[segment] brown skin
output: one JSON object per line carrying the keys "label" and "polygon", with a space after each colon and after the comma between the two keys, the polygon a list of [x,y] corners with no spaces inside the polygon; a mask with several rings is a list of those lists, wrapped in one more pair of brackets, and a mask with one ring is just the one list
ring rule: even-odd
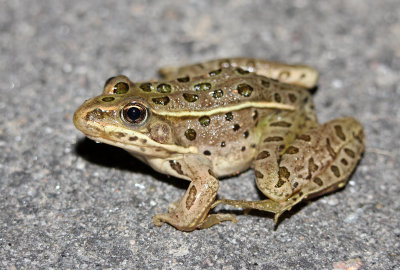
{"label": "brown skin", "polygon": [[[90,138],[123,148],[160,172],[191,181],[188,189],[182,198],[171,206],[168,213],[156,215],[153,220],[155,225],[160,226],[164,221],[183,231],[206,228],[227,220],[236,221],[235,216],[228,214],[208,214],[209,210],[219,204],[228,204],[237,207],[254,208],[275,213],[276,220],[279,215],[304,199],[343,187],[358,161],[364,149],[364,137],[361,124],[351,118],[336,119],[320,126],[317,121],[310,92],[305,88],[314,88],[318,75],[311,67],[293,66],[252,59],[238,58],[217,60],[179,68],[165,68],[160,71],[167,79],[159,82],[132,83],[126,76],[118,76],[107,81],[102,95],[87,101],[74,114],[74,124]],[[235,174],[248,168],[254,164],[257,187],[270,199],[255,202],[228,200],[215,201],[219,186],[218,177]]]}

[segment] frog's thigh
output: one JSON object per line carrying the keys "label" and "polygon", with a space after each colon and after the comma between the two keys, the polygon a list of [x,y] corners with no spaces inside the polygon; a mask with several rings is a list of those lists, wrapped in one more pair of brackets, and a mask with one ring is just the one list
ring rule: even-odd
{"label": "frog's thigh", "polygon": [[240,64],[250,61],[254,64],[254,59],[236,58],[225,58],[223,59],[217,59],[199,63],[188,65],[178,67],[172,66],[163,67],[159,69],[159,74],[166,79],[174,79],[178,77],[184,77],[189,76],[189,77],[205,75],[206,74],[213,71],[216,71],[222,68],[236,67],[243,66]]}
{"label": "frog's thigh", "polygon": [[266,61],[267,60],[254,60],[254,72],[260,75],[274,79],[284,83],[292,84],[307,88],[314,88],[317,82],[319,76],[317,71],[311,67],[303,65],[290,65],[282,63]]}
{"label": "frog's thigh", "polygon": [[[278,172],[269,172],[270,168],[260,167],[261,164],[255,164],[256,177],[265,174],[265,178],[263,193],[271,198],[271,194],[278,196],[277,198],[253,202],[249,201],[221,200],[214,203],[213,207],[219,204],[228,204],[237,207],[250,208],[262,210],[275,213],[275,221],[284,211],[289,210],[296,204],[308,197],[318,196],[333,191],[346,185],[347,180],[354,169],[364,150],[364,135],[362,127],[355,119],[348,117],[331,121],[323,125],[313,129],[303,134],[299,134],[294,142],[285,151],[280,160]],[[271,157],[261,151],[258,158],[267,159]],[[279,195],[286,195],[291,189],[292,195],[279,197]],[[271,173],[273,180],[267,179]]]}
{"label": "frog's thigh", "polygon": [[185,82],[190,80],[190,77],[194,77],[204,75],[214,70],[220,69],[219,68],[217,64],[219,63],[213,61],[209,61],[209,62],[200,63],[189,65],[179,67],[175,66],[169,66],[163,67],[158,70],[159,74],[165,79],[168,80],[172,80],[178,78],[182,81]]}
{"label": "frog's thigh", "polygon": [[[327,170],[336,177],[336,181],[341,181],[355,168],[349,165],[358,160],[363,150],[363,135],[362,126],[355,120],[351,118],[343,118],[337,119],[298,135],[291,145],[286,148],[279,159],[278,163],[266,155],[262,155],[256,159],[255,166],[257,185],[264,194],[273,200],[278,201],[284,201],[289,198],[292,194],[302,191],[303,187],[311,181],[315,181],[320,182],[317,176]],[[350,157],[353,153],[355,157]]]}
{"label": "frog's thigh", "polygon": [[172,73],[182,75],[186,74],[195,75],[202,75],[207,72],[221,68],[233,67],[237,67],[254,72],[260,75],[275,79],[285,83],[293,84],[307,88],[315,88],[319,76],[317,71],[311,67],[303,65],[290,65],[283,63],[269,61],[250,58],[226,58],[224,59],[218,59],[183,67],[172,69],[162,69],[163,73],[168,73],[172,75]]}
{"label": "frog's thigh", "polygon": [[[261,191],[272,199],[251,202],[228,200],[220,200],[214,203],[213,207],[219,204],[228,204],[237,207],[252,208],[275,213],[275,221],[279,215],[301,201],[306,198],[320,195],[342,187],[346,184],[348,178],[354,169],[364,149],[364,138],[362,126],[355,120],[351,118],[343,118],[334,120],[298,136],[291,146],[286,149],[278,163],[279,169],[274,174],[269,167],[259,167],[263,164],[259,164],[256,159],[255,170],[256,177],[262,177],[262,179],[257,178],[257,184]],[[269,156],[265,154],[258,154],[266,160]],[[272,160],[270,164],[275,164]]]}
{"label": "frog's thigh", "polygon": [[[332,121],[324,125],[322,129],[330,128],[335,130],[335,135],[344,138],[348,136],[343,144],[338,147],[336,145],[328,144],[326,145],[330,150],[331,159],[322,170],[318,170],[319,173],[313,173],[310,167],[308,169],[311,176],[302,188],[288,199],[280,204],[280,210],[276,211],[275,222],[284,211],[289,210],[295,205],[304,199],[319,196],[336,190],[345,187],[349,177],[355,168],[364,150],[364,137],[361,125],[353,119],[349,118],[345,118]],[[339,131],[338,127],[345,127],[349,128],[343,133]],[[331,140],[334,140],[331,135]]]}
{"label": "frog's thigh", "polygon": [[309,66],[299,65],[290,65],[282,63],[268,61],[249,58],[227,58],[223,59],[218,59],[186,66],[176,67],[171,66],[160,68],[159,71],[160,75],[169,80],[179,77],[204,75],[209,72],[220,68],[237,67],[254,72],[260,75],[275,79],[285,83],[293,84],[307,88],[314,88],[317,82],[319,76],[317,71]]}
{"label": "frog's thigh", "polygon": [[223,215],[219,216],[213,215],[207,218],[211,205],[214,201],[219,187],[219,181],[214,175],[209,166],[203,157],[195,155],[188,155],[180,162],[182,172],[192,180],[184,196],[169,209],[169,213],[155,215],[153,219],[154,225],[161,226],[163,222],[168,223],[180,230],[187,231],[191,231],[197,228],[206,228],[224,221],[229,220],[235,221],[235,218],[231,215]]}

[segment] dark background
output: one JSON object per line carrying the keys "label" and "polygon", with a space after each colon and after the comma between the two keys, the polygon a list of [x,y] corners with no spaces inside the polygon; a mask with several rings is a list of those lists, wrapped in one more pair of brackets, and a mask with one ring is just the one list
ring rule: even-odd
{"label": "dark background", "polygon": [[[0,259],[0,268],[13,269],[52,268],[84,268],[219,269],[338,269],[351,265],[365,269],[400,269],[400,187],[399,183],[400,107],[400,4],[398,0],[384,1],[369,0],[331,1],[296,0],[292,1],[102,1],[0,0]],[[133,80],[144,80],[157,77],[156,69],[165,65],[177,65],[230,56],[245,56],[311,65],[321,72],[318,91],[315,95],[316,109],[321,122],[349,114],[363,122],[367,138],[366,154],[345,189],[302,205],[285,215],[275,231],[271,215],[256,212],[246,216],[237,211],[239,224],[227,223],[206,230],[183,233],[169,226],[155,227],[152,223],[153,214],[167,211],[168,204],[178,199],[187,187],[186,182],[155,173],[121,150],[89,141],[73,127],[72,113],[85,99],[100,94],[105,79],[116,74],[125,74]],[[220,197],[256,199],[260,196],[255,188],[252,170],[222,181]]]}

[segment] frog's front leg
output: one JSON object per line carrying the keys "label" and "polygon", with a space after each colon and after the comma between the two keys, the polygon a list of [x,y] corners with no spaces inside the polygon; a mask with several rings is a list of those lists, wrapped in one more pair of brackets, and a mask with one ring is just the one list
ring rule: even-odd
{"label": "frog's front leg", "polygon": [[183,159],[172,163],[174,168],[179,170],[179,173],[191,178],[191,182],[187,190],[182,198],[171,206],[168,213],[155,215],[153,219],[154,225],[161,226],[163,222],[168,223],[178,229],[184,231],[191,231],[197,229],[207,228],[224,221],[231,221],[236,222],[236,218],[232,215],[228,214],[219,214],[207,215],[216,197],[219,186],[219,182],[213,172],[212,172],[210,163],[205,157],[198,155],[191,154],[187,155],[184,155]]}
{"label": "frog's front leg", "polygon": [[290,210],[295,205],[305,199],[334,191],[345,186],[348,178],[356,166],[364,150],[364,136],[362,127],[354,118],[343,118],[334,120],[297,136],[297,138],[290,146],[285,149],[277,161],[269,160],[270,156],[265,149],[259,155],[255,164],[255,168],[257,184],[261,191],[271,199],[256,201],[220,200],[214,203],[212,208],[219,204],[226,204],[241,208],[257,209],[275,213],[275,222],[284,211]]}

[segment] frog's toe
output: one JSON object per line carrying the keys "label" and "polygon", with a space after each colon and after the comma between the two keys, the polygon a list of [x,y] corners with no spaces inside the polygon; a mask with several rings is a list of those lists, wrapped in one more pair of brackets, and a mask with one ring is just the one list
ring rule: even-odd
{"label": "frog's toe", "polygon": [[153,224],[156,226],[162,226],[164,222],[165,224],[165,219],[167,218],[168,214],[158,214],[153,217]]}
{"label": "frog's toe", "polygon": [[197,227],[200,229],[204,229],[209,228],[213,226],[221,223],[225,221],[232,221],[233,223],[237,223],[237,220],[235,216],[231,214],[212,214],[208,216],[207,216],[205,220]]}

